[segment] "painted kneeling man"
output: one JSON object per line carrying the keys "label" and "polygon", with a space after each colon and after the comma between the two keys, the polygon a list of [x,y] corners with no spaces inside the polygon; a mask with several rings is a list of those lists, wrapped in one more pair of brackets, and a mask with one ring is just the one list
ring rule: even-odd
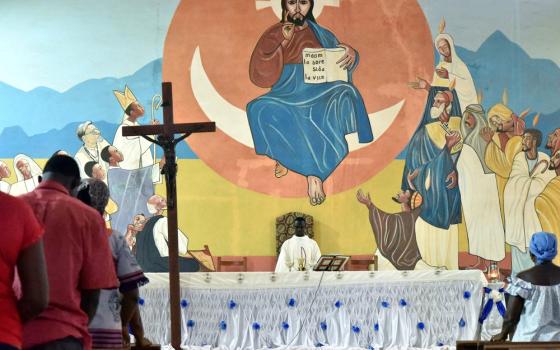
{"label": "painted kneeling man", "polygon": [[282,245],[275,270],[275,272],[282,272],[299,271],[312,270],[314,266],[321,256],[321,253],[317,242],[306,235],[305,228],[305,219],[302,217],[297,217],[294,221],[295,232],[293,236],[285,241]]}
{"label": "painted kneeling man", "polygon": [[[166,199],[158,195],[154,195],[148,199],[147,205],[149,212],[154,215],[147,220],[142,229],[136,236],[136,259],[145,272],[169,272],[169,266],[168,234],[167,217],[163,216],[163,212],[167,207]],[[199,265],[197,261],[191,258],[182,257],[187,254],[187,249],[188,239],[179,229],[177,233],[178,237],[179,267],[180,272],[195,272],[199,270]]]}

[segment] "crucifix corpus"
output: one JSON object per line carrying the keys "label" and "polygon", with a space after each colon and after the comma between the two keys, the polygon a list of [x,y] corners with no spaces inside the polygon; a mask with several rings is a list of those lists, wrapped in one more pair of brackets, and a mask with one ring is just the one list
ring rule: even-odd
{"label": "crucifix corpus", "polygon": [[[123,136],[140,136],[162,147],[166,161],[161,173],[165,174],[166,185],[168,216],[169,281],[170,289],[171,344],[175,350],[180,349],[181,337],[180,292],[178,255],[178,239],[177,234],[178,230],[177,211],[176,175],[177,169],[175,146],[193,133],[208,132],[215,132],[215,122],[205,122],[173,124],[172,82],[162,82],[162,103],[164,118],[164,123],[160,125],[147,125],[123,127],[122,132]],[[176,139],[175,134],[183,134]]]}

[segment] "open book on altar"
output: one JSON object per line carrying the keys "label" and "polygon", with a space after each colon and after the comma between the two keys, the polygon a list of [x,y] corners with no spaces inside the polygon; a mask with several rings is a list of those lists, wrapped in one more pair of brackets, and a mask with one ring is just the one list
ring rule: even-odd
{"label": "open book on altar", "polygon": [[345,69],[340,67],[340,63],[336,63],[345,55],[345,48],[305,48],[303,51],[303,58],[304,80],[305,83],[315,84],[338,81],[348,81],[348,71]]}
{"label": "open book on altar", "polygon": [[322,255],[313,269],[315,271],[343,271],[346,264],[349,260],[351,256],[337,255]]}

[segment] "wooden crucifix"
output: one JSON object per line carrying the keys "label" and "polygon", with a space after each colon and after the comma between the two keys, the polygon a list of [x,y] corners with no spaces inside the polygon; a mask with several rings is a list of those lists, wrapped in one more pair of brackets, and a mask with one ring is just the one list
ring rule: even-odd
{"label": "wooden crucifix", "polygon": [[[162,103],[164,118],[164,123],[160,125],[147,125],[122,127],[122,136],[140,136],[162,147],[166,161],[162,171],[165,176],[166,183],[168,218],[169,279],[170,289],[171,342],[174,349],[179,350],[181,341],[180,287],[179,276],[178,249],[178,239],[177,234],[178,230],[177,209],[176,177],[177,169],[175,146],[193,133],[206,132],[215,132],[215,122],[206,122],[174,124],[173,117],[172,82],[162,82]],[[184,134],[176,139],[175,134]],[[155,140],[148,135],[155,136]]]}

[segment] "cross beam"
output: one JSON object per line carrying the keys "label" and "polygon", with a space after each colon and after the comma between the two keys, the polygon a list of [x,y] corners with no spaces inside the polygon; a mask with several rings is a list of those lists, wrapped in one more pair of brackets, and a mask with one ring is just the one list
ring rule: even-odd
{"label": "cross beam", "polygon": [[[162,147],[166,162],[162,170],[166,180],[167,203],[168,213],[168,238],[169,260],[170,304],[171,328],[171,344],[175,350],[179,350],[181,342],[180,286],[179,278],[178,249],[178,234],[176,179],[177,168],[175,146],[187,137],[194,133],[207,132],[215,132],[215,122],[205,122],[173,124],[172,82],[162,82],[162,103],[164,118],[163,124],[159,125],[127,126],[122,128],[122,136],[141,136]],[[175,134],[184,134],[176,139]]]}

